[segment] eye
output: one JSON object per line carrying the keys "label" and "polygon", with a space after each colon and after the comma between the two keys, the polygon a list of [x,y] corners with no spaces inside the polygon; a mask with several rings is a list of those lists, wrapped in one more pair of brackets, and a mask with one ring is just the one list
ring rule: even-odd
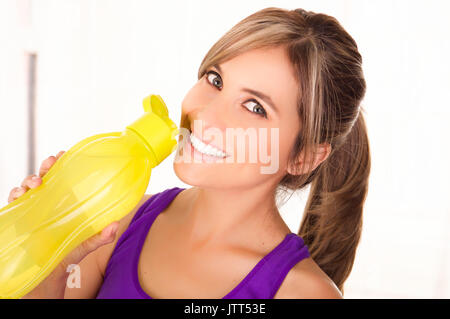
{"label": "eye", "polygon": [[[206,73],[206,77],[207,81],[211,83],[213,85],[220,89],[221,89],[223,85],[219,74],[213,71],[209,71],[207,72]],[[220,87],[218,86],[219,84],[220,86]]]}
{"label": "eye", "polygon": [[[265,118],[267,118],[267,114],[265,110],[258,101],[254,99],[250,99],[244,103],[244,106],[252,113],[256,114]],[[222,80],[220,76],[217,72],[210,70],[206,72],[206,80],[214,86],[220,90],[223,86]],[[251,102],[255,104],[251,107],[246,107],[245,104]]]}
{"label": "eye", "polygon": [[[250,111],[250,112],[255,113],[263,117],[267,118],[267,114],[265,110],[261,105],[262,104],[258,103],[255,99],[251,99],[244,103],[244,106]],[[249,107],[245,106],[246,103],[254,103],[252,104],[254,105]]]}

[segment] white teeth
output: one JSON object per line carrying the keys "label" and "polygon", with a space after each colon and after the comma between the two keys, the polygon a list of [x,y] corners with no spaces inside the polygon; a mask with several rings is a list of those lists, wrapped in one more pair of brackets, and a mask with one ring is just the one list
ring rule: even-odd
{"label": "white teeth", "polygon": [[191,133],[190,135],[190,139],[191,143],[194,148],[195,149],[201,153],[214,156],[220,157],[222,158],[226,156],[226,154],[220,150],[214,147],[209,144],[208,145],[204,143],[196,137],[195,136],[195,135]]}

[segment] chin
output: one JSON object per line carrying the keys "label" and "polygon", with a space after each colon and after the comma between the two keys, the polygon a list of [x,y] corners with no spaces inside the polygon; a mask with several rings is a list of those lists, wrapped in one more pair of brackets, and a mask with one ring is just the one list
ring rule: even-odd
{"label": "chin", "polygon": [[222,185],[227,184],[226,179],[222,178],[220,171],[220,167],[216,165],[212,166],[210,164],[200,163],[195,163],[175,162],[174,160],[173,167],[174,171],[178,178],[184,183],[192,186],[205,187],[211,187],[215,188]]}
{"label": "chin", "polygon": [[198,173],[195,172],[195,169],[192,169],[192,167],[188,167],[191,165],[181,162],[175,162],[174,160],[173,164],[173,168],[176,175],[183,183],[193,186],[199,186],[198,183]]}
{"label": "chin", "polygon": [[245,168],[244,165],[237,167],[226,166],[226,164],[218,165],[220,164],[194,163],[177,162],[173,161],[173,167],[174,171],[178,178],[184,183],[193,186],[204,188],[230,190],[247,189],[256,187],[262,183],[265,183],[269,177],[268,175],[261,175],[253,168],[249,169],[249,167]]}
{"label": "chin", "polygon": [[[198,153],[194,156],[194,151],[190,143],[183,145],[183,143],[179,143],[179,147],[173,163],[173,169],[178,178],[185,183],[192,186],[218,186],[229,183],[229,177],[227,177],[224,159],[218,160],[210,156],[202,155]],[[233,174],[228,174],[229,176],[233,176]]]}

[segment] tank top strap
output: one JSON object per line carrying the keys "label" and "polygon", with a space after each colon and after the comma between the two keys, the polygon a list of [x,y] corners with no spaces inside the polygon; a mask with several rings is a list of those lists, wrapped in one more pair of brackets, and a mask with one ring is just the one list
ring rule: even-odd
{"label": "tank top strap", "polygon": [[294,266],[302,260],[310,256],[308,248],[301,237],[294,233],[286,234],[285,239],[259,262],[248,275],[226,298],[235,299],[272,299],[275,295],[288,273]]}
{"label": "tank top strap", "polygon": [[141,298],[146,296],[136,287],[140,287],[137,275],[137,266],[140,253],[144,241],[151,226],[156,218],[172,201],[184,188],[174,187],[155,194],[140,206],[129,225],[118,240],[106,267],[104,281],[97,298],[119,299],[124,298]]}
{"label": "tank top strap", "polygon": [[133,217],[127,229],[118,241],[115,248],[118,249],[129,237],[133,237],[133,240],[137,243],[143,238],[144,240],[153,222],[160,213],[169,205],[179,192],[181,192],[185,188],[174,187],[155,194],[145,202],[141,206]]}
{"label": "tank top strap", "polygon": [[172,201],[174,197],[178,194],[179,190],[180,191],[185,189],[183,188],[174,187],[174,188],[164,190],[164,191],[157,193],[153,195],[145,202],[141,206],[135,214],[130,222],[129,226],[133,224],[144,215],[148,215],[148,214],[159,210],[158,208],[163,207]]}

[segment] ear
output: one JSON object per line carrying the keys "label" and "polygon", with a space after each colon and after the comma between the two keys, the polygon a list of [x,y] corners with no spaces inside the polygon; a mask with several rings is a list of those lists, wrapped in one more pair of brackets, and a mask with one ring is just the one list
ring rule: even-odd
{"label": "ear", "polygon": [[328,143],[324,143],[317,146],[314,151],[315,151],[312,157],[309,161],[305,160],[304,150],[301,151],[294,164],[289,164],[287,168],[287,172],[292,175],[302,175],[308,173],[312,171],[324,161],[325,161],[331,152],[331,145]]}

